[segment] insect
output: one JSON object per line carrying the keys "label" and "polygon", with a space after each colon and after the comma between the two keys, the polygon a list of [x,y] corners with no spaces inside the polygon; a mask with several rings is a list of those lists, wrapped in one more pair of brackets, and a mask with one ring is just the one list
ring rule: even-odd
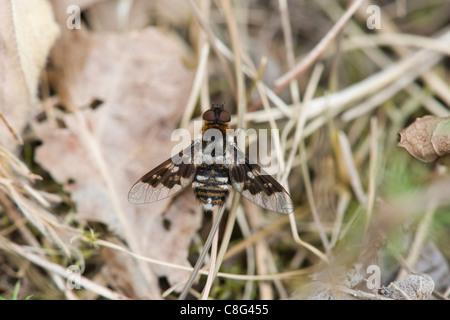
{"label": "insect", "polygon": [[211,109],[203,113],[202,139],[192,141],[191,145],[176,156],[165,161],[141,177],[131,188],[128,195],[129,201],[134,204],[148,203],[164,199],[177,193],[192,184],[193,190],[197,199],[202,203],[204,212],[212,212],[216,206],[223,206],[232,188],[238,191],[241,195],[260,207],[283,214],[293,213],[293,204],[291,198],[285,189],[273,178],[264,171],[259,165],[251,163],[248,158],[236,145],[233,137],[227,137],[226,133],[231,119],[230,114],[224,110],[224,104],[219,105],[212,103]]}

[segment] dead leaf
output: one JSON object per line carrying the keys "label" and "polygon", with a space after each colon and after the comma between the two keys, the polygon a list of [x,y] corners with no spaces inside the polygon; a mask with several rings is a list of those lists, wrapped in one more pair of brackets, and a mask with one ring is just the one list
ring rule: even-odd
{"label": "dead leaf", "polygon": [[[52,52],[52,63],[53,67],[52,82],[63,99],[62,103],[68,105],[75,111],[62,117],[65,128],[55,128],[48,122],[34,123],[34,129],[43,143],[36,151],[36,160],[70,193],[77,207],[77,219],[102,222],[118,233],[135,253],[168,262],[188,266],[188,249],[193,235],[199,227],[201,217],[198,205],[191,194],[183,194],[169,206],[173,198],[142,206],[131,205],[127,200],[128,191],[135,181],[153,167],[171,156],[171,134],[182,114],[182,110],[189,93],[193,75],[182,63],[177,44],[154,28],[119,34],[91,34],[86,31],[75,31],[67,32]],[[188,277],[188,272],[175,269],[163,268],[139,262],[139,275],[130,269],[125,268],[130,274],[122,276],[131,283],[139,298],[160,298],[158,276],[166,276],[171,284]],[[95,98],[104,102],[95,109],[82,109],[78,106],[86,105]],[[170,228],[166,231],[164,220],[170,218]]]}
{"label": "dead leaf", "polygon": [[434,283],[431,277],[427,274],[409,274],[404,281],[395,281],[390,283],[388,287],[383,287],[375,291],[380,295],[396,300],[429,300],[434,289]]}
{"label": "dead leaf", "polygon": [[[52,9],[48,2],[44,0],[31,0],[27,1],[0,1],[0,111],[16,133],[20,134],[27,123],[36,101],[39,78],[42,70],[46,63],[49,51],[59,33],[59,29],[53,18]],[[11,150],[17,146],[17,142],[8,130],[4,123],[0,121],[0,144]]]}
{"label": "dead leaf", "polygon": [[416,119],[411,125],[399,132],[400,139],[398,146],[403,147],[414,157],[424,162],[430,162],[435,160],[450,153],[450,117],[445,117],[426,116]]}

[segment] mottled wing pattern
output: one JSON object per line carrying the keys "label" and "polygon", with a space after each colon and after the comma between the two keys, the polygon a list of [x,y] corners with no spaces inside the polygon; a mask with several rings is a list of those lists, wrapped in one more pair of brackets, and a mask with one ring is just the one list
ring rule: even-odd
{"label": "mottled wing pattern", "polygon": [[176,156],[165,161],[155,168],[150,171],[138,180],[131,188],[128,195],[128,200],[133,204],[140,204],[158,201],[166,198],[175,194],[191,184],[194,178],[196,169],[194,163],[195,150],[197,150],[200,142],[193,142],[190,146],[179,153],[177,158]]}
{"label": "mottled wing pattern", "polygon": [[283,214],[288,214],[293,212],[293,203],[287,191],[273,178],[269,175],[257,164],[251,164],[245,154],[235,146],[234,152],[235,164],[230,169],[230,176],[232,185],[241,195],[260,207]]}

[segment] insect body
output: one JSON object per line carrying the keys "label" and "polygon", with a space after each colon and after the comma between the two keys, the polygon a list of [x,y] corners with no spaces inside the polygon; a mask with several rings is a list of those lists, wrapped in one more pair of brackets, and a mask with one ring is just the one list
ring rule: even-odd
{"label": "insect body", "polygon": [[220,206],[224,204],[232,188],[240,192],[242,196],[265,209],[284,214],[293,213],[293,206],[291,198],[284,188],[273,178],[267,174],[256,164],[252,164],[242,151],[235,144],[233,138],[227,138],[227,131],[230,120],[230,114],[224,110],[224,106],[213,104],[211,108],[203,114],[202,140],[193,141],[189,147],[182,151],[178,155],[167,160],[140,178],[131,188],[128,195],[129,201],[134,204],[139,204],[157,201],[175,194],[191,184],[197,199],[202,203],[205,212],[212,212],[215,206]]}

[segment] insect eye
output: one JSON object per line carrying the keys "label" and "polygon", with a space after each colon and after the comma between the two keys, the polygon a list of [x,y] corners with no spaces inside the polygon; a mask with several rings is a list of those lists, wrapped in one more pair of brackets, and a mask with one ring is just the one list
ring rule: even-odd
{"label": "insect eye", "polygon": [[215,114],[213,110],[211,109],[204,112],[203,116],[203,120],[208,121],[214,121],[215,119]]}
{"label": "insect eye", "polygon": [[223,122],[230,122],[231,118],[230,119],[230,114],[226,111],[221,111],[219,118],[220,121]]}

